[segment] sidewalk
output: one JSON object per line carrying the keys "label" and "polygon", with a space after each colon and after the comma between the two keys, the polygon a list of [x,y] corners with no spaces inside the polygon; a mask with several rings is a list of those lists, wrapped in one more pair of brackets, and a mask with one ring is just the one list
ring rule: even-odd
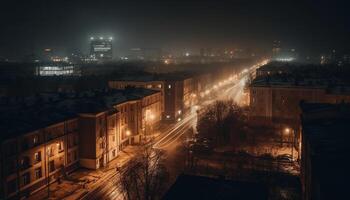
{"label": "sidewalk", "polygon": [[117,158],[112,161],[105,167],[97,170],[92,170],[81,168],[68,175],[68,179],[61,179],[60,183],[56,182],[50,184],[50,198],[48,198],[48,191],[47,187],[46,187],[34,194],[29,197],[28,200],[61,199],[70,200],[74,200],[82,198],[83,196],[97,188],[100,184],[116,173],[116,167],[120,167],[126,164],[129,160],[135,156],[139,148],[138,146],[128,146],[120,152]]}

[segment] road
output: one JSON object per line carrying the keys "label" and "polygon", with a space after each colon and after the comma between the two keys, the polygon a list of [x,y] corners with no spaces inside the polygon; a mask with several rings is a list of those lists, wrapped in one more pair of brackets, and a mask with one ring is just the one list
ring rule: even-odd
{"label": "road", "polygon": [[[233,99],[237,104],[241,104],[243,96],[243,91],[250,72],[254,70],[266,62],[262,62],[243,71],[234,78],[230,78],[212,86],[213,87],[203,93],[203,100],[197,105],[185,116],[178,122],[169,126],[156,140],[157,141],[153,144],[153,148],[162,149],[166,151],[168,155],[167,161],[170,173],[175,178],[177,173],[179,172],[182,165],[177,146],[183,138],[191,129],[195,130],[197,122],[197,109],[201,107],[205,107],[217,100],[222,100]],[[118,174],[116,174],[108,180],[97,189],[91,192],[84,200],[99,199],[111,200],[124,199],[120,192],[120,186],[118,183]]]}
{"label": "road", "polygon": [[[249,72],[254,70],[258,67],[264,63],[255,65],[247,70],[245,70],[238,75],[235,79],[231,78],[221,82],[219,84],[213,85],[211,89],[206,92],[207,97],[200,103],[193,107],[205,107],[218,100],[226,100],[231,99],[240,106],[244,97],[244,89],[249,76]],[[191,109],[191,112],[186,115],[182,120],[174,125],[162,134],[161,138],[153,145],[154,148],[165,149],[165,150],[173,145],[184,135],[191,129],[195,130],[197,122],[197,114],[196,109]]]}

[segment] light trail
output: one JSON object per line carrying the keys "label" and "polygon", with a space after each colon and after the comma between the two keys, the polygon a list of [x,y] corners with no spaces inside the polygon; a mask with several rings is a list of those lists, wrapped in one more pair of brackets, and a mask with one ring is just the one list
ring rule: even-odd
{"label": "light trail", "polygon": [[[201,107],[205,107],[213,103],[218,100],[222,100],[233,99],[236,104],[241,105],[242,101],[245,84],[248,79],[249,74],[265,63],[265,61],[256,65],[255,65],[248,69],[243,70],[239,75],[239,79],[235,81],[231,79],[219,83],[214,85],[212,89],[209,89],[205,92],[207,96],[213,91],[219,91],[220,87],[231,86],[217,93],[220,95],[215,98],[208,100],[203,101],[199,106]],[[173,144],[191,128],[196,126],[197,118],[197,113],[191,113],[186,116],[180,121],[163,133],[163,134],[159,140],[153,144],[153,148],[162,149],[168,147]],[[222,85],[223,82],[227,84]]]}
{"label": "light trail", "polygon": [[[242,98],[246,80],[248,79],[249,74],[256,70],[259,66],[266,64],[267,61],[264,61],[253,66],[247,70],[242,73],[238,74],[238,79],[234,80],[231,78],[225,81],[221,81],[221,84],[217,85],[213,85],[213,88],[208,91],[206,95],[212,94],[212,92],[216,92],[219,95],[214,98],[203,100],[198,106],[202,108],[207,106],[213,103],[218,100],[233,99],[236,103],[240,103]],[[171,126],[162,133],[153,145],[153,148],[162,149],[168,148],[170,146],[179,141],[179,140],[191,127],[195,127],[197,122],[197,112],[192,112],[185,116],[184,116],[182,120]],[[87,196],[84,200],[89,199],[106,199],[115,200],[124,199],[118,175],[115,174],[105,183],[99,189]],[[228,88],[224,88],[228,86]]]}

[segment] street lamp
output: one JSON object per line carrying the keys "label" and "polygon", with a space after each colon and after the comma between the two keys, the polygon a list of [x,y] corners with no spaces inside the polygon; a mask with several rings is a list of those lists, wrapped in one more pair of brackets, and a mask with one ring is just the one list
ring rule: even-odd
{"label": "street lamp", "polygon": [[130,130],[127,130],[126,132],[126,136],[130,136],[131,134]]}
{"label": "street lamp", "polygon": [[147,139],[148,133],[148,129],[150,129],[153,124],[152,123],[155,118],[155,116],[150,110],[146,110],[145,125],[145,139]]}
{"label": "street lamp", "polygon": [[286,134],[289,134],[290,132],[290,128],[285,128],[285,130],[284,130]]}
{"label": "street lamp", "polygon": [[291,141],[292,145],[291,150],[292,162],[294,159],[294,141],[295,143],[294,138],[295,140],[294,136],[293,131],[291,128],[288,127],[284,129],[284,135],[286,135],[288,139],[288,141],[286,142],[290,143],[289,141],[290,135],[292,138],[292,143]]}

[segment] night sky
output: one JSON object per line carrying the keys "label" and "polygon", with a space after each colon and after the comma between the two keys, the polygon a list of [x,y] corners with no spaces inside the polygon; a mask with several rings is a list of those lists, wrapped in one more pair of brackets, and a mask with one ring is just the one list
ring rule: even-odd
{"label": "night sky", "polygon": [[318,54],[329,51],[331,49],[348,50],[350,27],[350,18],[346,11],[349,7],[345,1],[308,0],[300,1],[265,1],[235,0],[229,1],[219,0],[155,1],[134,1],[72,0],[68,1],[48,0],[29,0],[25,1],[5,0],[1,4],[0,13],[1,34],[0,41],[0,57],[18,57],[33,53],[37,53],[44,48],[52,48],[58,53],[65,54],[77,49],[87,54],[89,36],[95,35],[113,36],[116,40],[114,45],[120,52],[130,47],[158,47],[173,52],[179,52],[185,50],[198,52],[201,47],[224,48],[249,48],[253,50],[266,51],[271,49],[272,41],[277,39],[282,41],[283,46],[290,48],[295,48],[301,52]]}

